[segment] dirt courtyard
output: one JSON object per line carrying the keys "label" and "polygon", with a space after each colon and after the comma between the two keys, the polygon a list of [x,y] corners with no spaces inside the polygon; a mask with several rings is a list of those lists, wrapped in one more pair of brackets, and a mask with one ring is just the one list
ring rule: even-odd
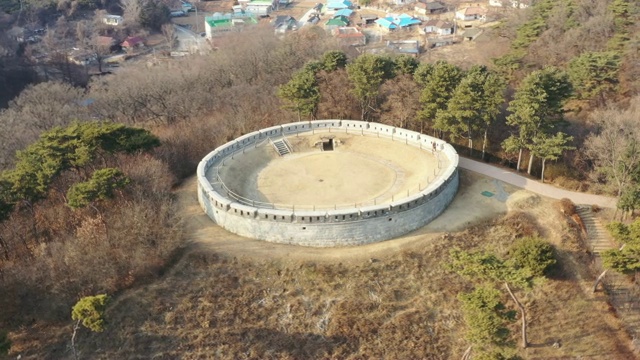
{"label": "dirt courtyard", "polygon": [[[444,172],[448,162],[445,157],[432,154],[431,150],[424,150],[390,139],[339,133],[321,133],[312,135],[288,137],[294,152],[281,157],[270,144],[265,144],[227,161],[225,166],[210,170],[208,176],[210,180],[218,174],[228,188],[241,196],[258,202],[275,203],[277,207],[287,208],[330,209],[367,206],[391,202],[417,193],[424,189]],[[321,143],[329,137],[339,144],[332,151],[321,151]]]}

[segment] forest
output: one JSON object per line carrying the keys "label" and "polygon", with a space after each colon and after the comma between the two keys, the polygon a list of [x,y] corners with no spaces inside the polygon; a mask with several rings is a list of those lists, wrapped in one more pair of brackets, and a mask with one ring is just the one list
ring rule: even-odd
{"label": "forest", "polygon": [[[20,78],[29,84],[21,90],[7,86],[4,91],[15,95],[0,112],[0,338],[0,350],[15,356],[15,343],[32,358],[71,358],[67,343],[72,331],[74,340],[89,309],[105,308],[106,298],[91,298],[104,293],[117,301],[119,295],[151,285],[173,271],[202,279],[205,268],[215,272],[217,281],[206,292],[217,301],[236,296],[254,302],[248,291],[268,292],[258,284],[261,266],[284,274],[279,285],[290,289],[292,280],[308,286],[291,311],[308,323],[278,330],[256,327],[248,333],[236,334],[233,326],[269,317],[273,302],[254,314],[241,312],[224,328],[219,324],[221,358],[235,358],[244,351],[247,358],[449,358],[462,355],[467,343],[452,338],[466,325],[465,339],[481,350],[474,359],[518,358],[512,323],[518,308],[504,309],[503,288],[530,295],[543,278],[562,278],[562,256],[555,256],[538,230],[527,228],[527,218],[498,220],[495,228],[506,229],[517,222],[521,234],[496,238],[502,251],[468,246],[462,235],[451,240],[458,250],[448,252],[438,244],[433,251],[451,260],[448,267],[419,254],[401,254],[386,264],[347,269],[342,265],[300,264],[304,277],[296,281],[293,269],[276,263],[250,264],[216,255],[200,256],[188,251],[187,237],[174,189],[192,176],[200,159],[215,147],[242,134],[276,124],[314,119],[351,119],[380,122],[434,135],[452,142],[461,155],[482,159],[569,189],[615,196],[624,221],[640,206],[640,129],[637,116],[640,108],[640,8],[633,0],[538,0],[530,9],[493,27],[487,36],[510,39],[510,47],[491,61],[466,67],[456,60],[427,62],[411,57],[362,54],[340,47],[321,30],[311,27],[281,38],[260,28],[225,36],[216,52],[173,61],[128,66],[114,75],[95,77],[80,85],[63,81],[38,82],[30,74]],[[438,313],[424,304],[387,327],[420,327],[413,339],[399,339],[393,329],[376,344],[375,329],[387,312],[403,310],[376,297],[396,297],[366,276],[388,270],[398,271],[397,276],[382,281],[389,286],[397,280],[404,298],[422,296],[417,284],[439,278],[428,286],[435,293],[451,283],[461,292],[455,314]],[[617,241],[630,245],[604,258],[609,269],[632,275],[637,271],[637,223],[610,225]],[[348,272],[378,289],[375,296],[345,287],[346,301],[322,299],[322,289],[347,286],[333,281]],[[120,349],[101,350],[97,335],[84,335],[84,358],[124,357]],[[278,342],[284,351],[273,353],[262,344],[248,351],[236,345],[241,340],[262,338]],[[12,84],[10,65],[21,61],[12,54],[2,57],[0,83]],[[332,306],[338,315],[324,324],[318,314]],[[25,329],[49,339],[25,338],[14,335]],[[492,231],[484,227],[470,242],[476,245]],[[100,320],[82,325],[97,333],[104,330]],[[225,314],[242,311],[225,302],[220,308]],[[181,319],[165,318],[168,328],[179,328]],[[483,284],[472,289],[469,278],[483,278]],[[362,310],[355,299],[364,296],[370,299]],[[180,357],[176,349],[163,349],[169,358]],[[355,330],[365,334],[361,344],[352,338]],[[423,266],[433,265],[436,270],[421,274]],[[176,289],[186,297],[192,296],[186,287]],[[296,347],[296,336],[307,348]],[[323,333],[324,340],[306,333]],[[203,266],[190,268],[185,260]],[[433,321],[433,327],[418,326]]]}

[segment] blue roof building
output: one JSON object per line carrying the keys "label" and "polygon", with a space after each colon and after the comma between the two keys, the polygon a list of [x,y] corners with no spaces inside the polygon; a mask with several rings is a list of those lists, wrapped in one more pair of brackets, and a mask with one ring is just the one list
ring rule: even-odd
{"label": "blue roof building", "polygon": [[350,9],[345,9],[347,8],[343,9],[342,9],[335,12],[334,17],[341,16],[350,17],[353,13],[354,11]]}
{"label": "blue roof building", "polygon": [[397,28],[403,28],[422,23],[420,22],[422,21],[411,16],[406,14],[403,14],[397,17],[389,17],[381,18],[375,21],[379,26],[387,30],[393,30]]}
{"label": "blue roof building", "polygon": [[341,0],[343,1],[330,1],[327,5],[327,9],[330,10],[335,10],[348,9],[352,7],[353,7],[353,3],[351,1],[345,0]]}
{"label": "blue roof building", "polygon": [[397,25],[394,24],[392,20],[392,18],[381,18],[375,21],[375,23],[381,27],[386,29],[389,30],[393,30],[397,28]]}

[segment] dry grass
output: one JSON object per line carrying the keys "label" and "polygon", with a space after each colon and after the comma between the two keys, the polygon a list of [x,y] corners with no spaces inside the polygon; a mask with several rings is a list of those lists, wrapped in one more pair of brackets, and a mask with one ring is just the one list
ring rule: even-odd
{"label": "dry grass", "polygon": [[[341,263],[312,262],[286,258],[258,260],[194,251],[184,256],[163,279],[119,296],[108,310],[109,325],[103,334],[80,333],[79,341],[83,357],[95,359],[143,358],[168,359],[360,359],[377,358],[400,359],[444,359],[459,358],[469,344],[464,340],[464,326],[456,297],[459,292],[470,290],[474,285],[445,270],[449,248],[506,250],[516,237],[542,234],[556,245],[561,266],[556,277],[540,284],[531,292],[518,292],[529,312],[531,348],[517,351],[522,358],[541,359],[630,359],[634,356],[626,347],[626,339],[603,299],[592,297],[584,292],[585,284],[591,281],[579,244],[578,234],[548,201],[529,210],[512,213],[493,223],[486,223],[453,235],[445,235],[414,250],[393,254],[368,261]],[[72,358],[67,348],[67,333],[61,328],[52,328],[52,336],[36,339],[27,331],[11,334],[25,358]],[[511,326],[514,344],[518,338],[518,324]],[[561,348],[553,348],[552,344],[559,340]],[[504,303],[513,306],[505,294]]]}
{"label": "dry grass", "polygon": [[[556,246],[560,265],[554,277],[539,284],[531,291],[515,290],[528,311],[530,348],[515,350],[522,358],[531,359],[630,359],[635,356],[628,348],[630,340],[611,311],[604,296],[594,297],[588,290],[593,279],[579,231],[552,201],[542,199],[492,222],[485,222],[457,234],[448,234],[406,250],[368,260],[311,261],[281,256],[272,259],[225,255],[198,247],[187,253],[161,279],[118,296],[107,312],[108,326],[104,333],[94,335],[82,330],[78,339],[82,357],[96,359],[142,358],[167,359],[364,359],[377,358],[400,359],[459,359],[468,345],[464,338],[465,327],[457,299],[458,292],[471,290],[474,284],[450,272],[443,266],[452,247],[474,250],[485,249],[504,254],[516,238],[540,234]],[[20,353],[26,358],[73,358],[67,346],[71,325],[44,326],[35,321],[33,326],[11,333],[14,344],[13,356]],[[510,326],[513,344],[518,342],[519,323]],[[514,305],[505,293],[503,300],[512,309]],[[558,349],[551,346],[557,341],[562,345]]]}
{"label": "dry grass", "polygon": [[571,216],[575,214],[576,214],[576,206],[570,199],[564,198],[562,199],[556,203],[558,208],[562,214],[564,214],[567,216]]}

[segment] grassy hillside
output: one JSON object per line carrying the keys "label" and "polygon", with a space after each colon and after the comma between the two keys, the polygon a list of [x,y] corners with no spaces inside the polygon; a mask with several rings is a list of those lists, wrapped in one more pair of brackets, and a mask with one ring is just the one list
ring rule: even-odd
{"label": "grassy hillside", "polygon": [[[465,339],[467,330],[456,294],[470,291],[475,285],[446,269],[450,250],[454,247],[469,250],[485,249],[502,254],[518,237],[542,234],[555,245],[560,267],[553,276],[530,291],[517,293],[529,312],[531,346],[525,350],[515,346],[519,336],[518,323],[509,324],[510,340],[505,349],[527,359],[576,358],[630,359],[634,356],[626,347],[627,339],[614,316],[609,312],[605,299],[587,294],[592,275],[584,264],[588,262],[577,225],[561,213],[553,202],[543,201],[536,205],[529,198],[518,205],[523,210],[513,211],[504,217],[459,233],[430,238],[425,235],[409,249],[368,260],[339,257],[334,261],[324,257],[312,262],[308,257],[283,256],[276,245],[263,244],[272,249],[273,257],[243,257],[240,252],[218,251],[195,245],[164,277],[154,283],[122,293],[105,313],[108,323],[105,332],[96,334],[83,331],[77,337],[82,358],[104,359],[125,358],[191,359],[202,358],[233,359],[349,359],[378,358],[401,359],[459,359],[469,344]],[[28,358],[72,358],[68,346],[71,324],[61,321],[43,334],[37,325],[15,332],[13,353]],[[502,299],[509,309],[516,309],[503,290]]]}

